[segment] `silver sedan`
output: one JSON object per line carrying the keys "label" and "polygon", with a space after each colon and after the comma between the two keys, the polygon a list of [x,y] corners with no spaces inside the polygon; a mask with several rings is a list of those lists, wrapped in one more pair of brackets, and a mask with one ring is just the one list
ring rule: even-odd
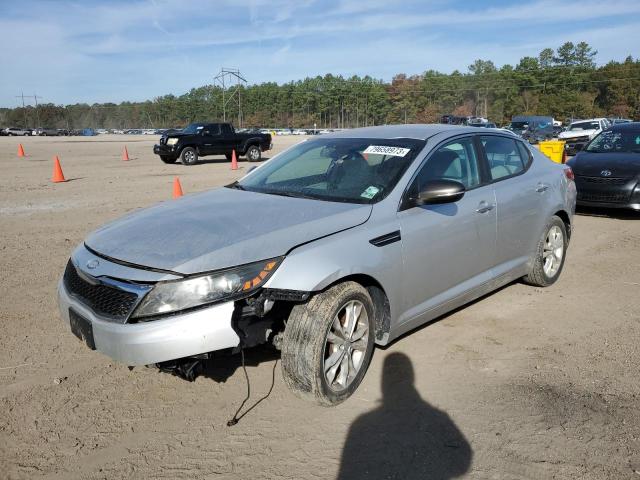
{"label": "silver sedan", "polygon": [[198,362],[220,350],[236,351],[269,341],[282,352],[282,370],[286,383],[299,395],[329,406],[342,402],[354,392],[365,374],[375,345],[385,345],[414,328],[519,278],[540,288],[553,284],[562,272],[572,228],[576,191],[571,168],[552,162],[519,139],[500,131],[441,125],[399,125],[341,131],[302,142],[260,165],[240,180],[225,187],[171,201],[128,215],[93,232],[72,254],[58,288],[60,311],[72,332],[92,348],[128,365],[155,364],[192,379]]}

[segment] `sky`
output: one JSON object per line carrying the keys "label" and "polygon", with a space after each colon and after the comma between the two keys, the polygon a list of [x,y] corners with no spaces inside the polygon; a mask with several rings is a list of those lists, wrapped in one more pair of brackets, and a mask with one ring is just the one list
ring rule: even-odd
{"label": "sky", "polygon": [[[498,66],[517,63],[523,56],[536,56],[544,47],[556,48],[566,41],[586,41],[598,51],[597,64],[640,56],[640,0],[486,0],[482,1],[410,0],[69,0],[0,0],[0,107],[14,107],[22,102],[18,95],[39,95],[38,102],[59,104],[134,101],[147,100],[165,94],[180,95],[195,87],[213,83],[213,77],[224,67],[238,68],[250,84],[272,81],[280,83],[328,73],[345,75],[367,75],[388,81],[397,73],[416,74],[432,69],[447,73],[456,70],[465,71],[476,58],[491,60]],[[34,104],[34,98],[25,98],[26,104]]]}

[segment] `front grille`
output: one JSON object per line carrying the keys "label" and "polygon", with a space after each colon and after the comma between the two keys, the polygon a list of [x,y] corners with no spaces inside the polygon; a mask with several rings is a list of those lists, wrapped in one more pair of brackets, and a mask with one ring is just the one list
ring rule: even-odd
{"label": "front grille", "polygon": [[64,275],[64,284],[68,291],[89,307],[96,313],[119,319],[124,319],[131,311],[135,305],[138,297],[135,293],[127,292],[116,288],[101,284],[92,284],[85,280],[78,274],[74,265],[69,260]]}
{"label": "front grille", "polygon": [[627,183],[631,178],[615,177],[601,177],[581,176],[577,176],[576,179],[578,181],[582,181],[590,183],[600,184],[615,185],[622,185]]}
{"label": "front grille", "polygon": [[577,199],[579,200],[595,202],[612,203],[626,203],[628,200],[628,194],[620,193],[598,193],[582,192],[578,191]]}

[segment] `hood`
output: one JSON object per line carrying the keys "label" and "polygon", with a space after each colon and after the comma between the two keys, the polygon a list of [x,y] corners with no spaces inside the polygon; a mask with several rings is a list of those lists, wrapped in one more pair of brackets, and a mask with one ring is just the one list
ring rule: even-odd
{"label": "hood", "polygon": [[632,177],[640,175],[640,154],[636,153],[594,153],[581,151],[572,159],[568,163],[576,175],[585,176],[601,176],[602,169],[611,171],[611,177]]}
{"label": "hood", "polygon": [[101,227],[87,237],[85,244],[98,253],[119,260],[142,266],[189,274],[226,268],[283,255],[296,246],[366,222],[373,206],[286,197],[224,188],[220,188],[199,194],[187,196],[135,212]]}
{"label": "hood", "polygon": [[587,136],[591,137],[600,130],[594,129],[589,129],[587,130],[565,131],[560,133],[558,136],[559,139],[577,138]]}

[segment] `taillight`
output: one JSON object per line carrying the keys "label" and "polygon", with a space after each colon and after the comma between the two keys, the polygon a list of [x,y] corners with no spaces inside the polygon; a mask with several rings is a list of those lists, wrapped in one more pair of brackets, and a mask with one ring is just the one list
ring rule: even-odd
{"label": "taillight", "polygon": [[569,166],[565,165],[564,168],[564,173],[566,178],[571,181],[574,181],[575,177],[573,170]]}

